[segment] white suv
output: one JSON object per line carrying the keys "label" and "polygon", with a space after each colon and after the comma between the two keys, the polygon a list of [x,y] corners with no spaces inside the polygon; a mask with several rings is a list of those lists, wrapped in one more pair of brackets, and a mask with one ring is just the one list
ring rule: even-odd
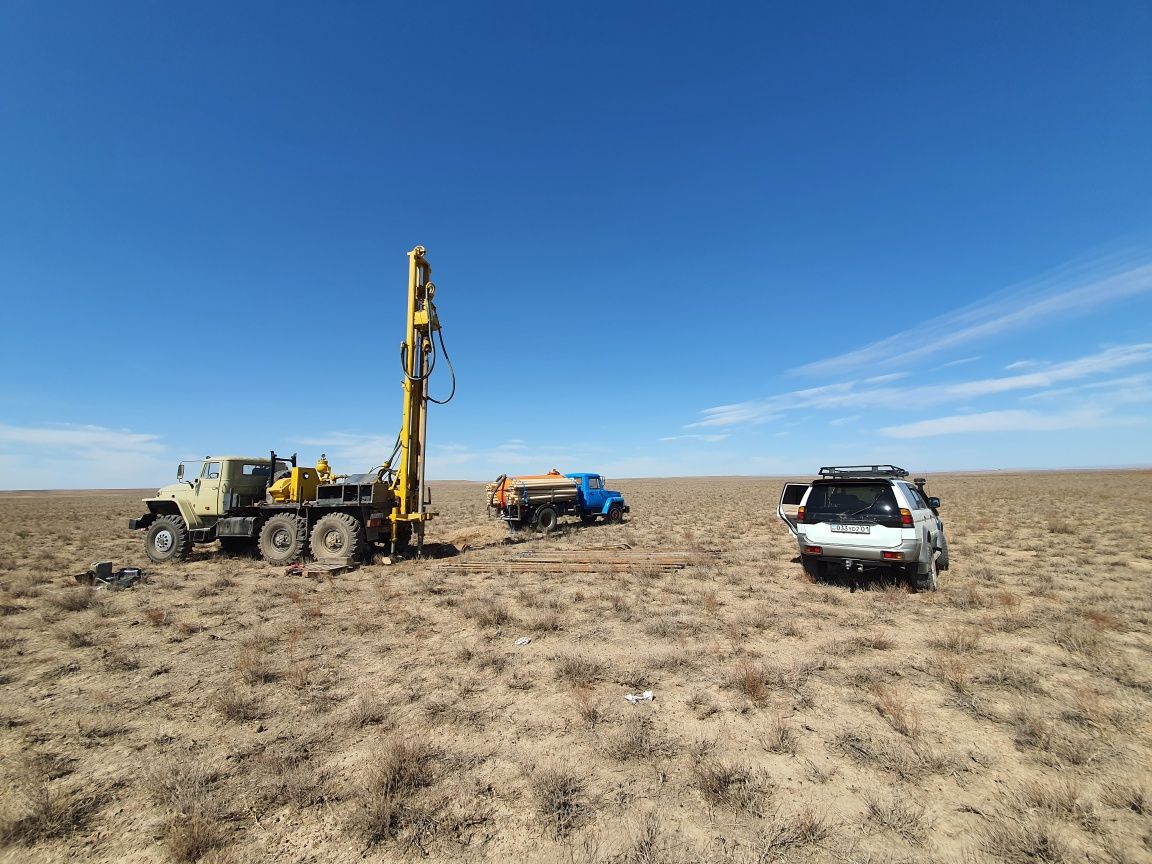
{"label": "white suv", "polygon": [[891,465],[821,467],[818,478],[809,483],[786,483],[777,512],[798,542],[804,569],[814,578],[821,579],[839,575],[855,578],[864,573],[883,569],[905,573],[918,590],[936,590],[939,571],[948,569],[948,547],[942,523],[938,516],[939,498],[925,496],[923,478],[908,481],[908,471]]}

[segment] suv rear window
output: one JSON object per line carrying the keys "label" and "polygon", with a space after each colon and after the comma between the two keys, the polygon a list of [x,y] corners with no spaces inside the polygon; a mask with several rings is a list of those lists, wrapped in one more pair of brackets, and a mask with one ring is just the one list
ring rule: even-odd
{"label": "suv rear window", "polygon": [[901,522],[898,505],[890,483],[862,481],[837,483],[814,483],[805,506],[804,522],[809,524],[830,521],[852,521],[873,523],[900,528]]}

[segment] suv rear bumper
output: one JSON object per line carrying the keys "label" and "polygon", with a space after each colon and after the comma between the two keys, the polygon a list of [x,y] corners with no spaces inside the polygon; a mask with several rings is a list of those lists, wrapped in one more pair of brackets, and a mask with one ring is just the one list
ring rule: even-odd
{"label": "suv rear bumper", "polygon": [[[848,546],[821,545],[821,553],[813,555],[803,551],[807,543],[801,543],[800,548],[805,557],[823,561],[832,566],[838,565],[853,569],[858,565],[868,568],[878,567],[891,568],[900,568],[917,565],[921,559],[922,543],[917,540],[909,540],[891,548],[871,548]],[[884,553],[901,553],[901,559],[884,558]]]}

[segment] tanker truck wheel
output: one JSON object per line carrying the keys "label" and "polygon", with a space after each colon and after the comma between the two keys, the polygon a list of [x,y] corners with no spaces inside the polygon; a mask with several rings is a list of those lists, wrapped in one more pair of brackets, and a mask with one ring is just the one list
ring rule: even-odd
{"label": "tanker truck wheel", "polygon": [[258,544],[261,555],[266,562],[275,565],[288,564],[300,558],[305,548],[305,539],[306,523],[304,519],[289,513],[282,513],[271,516],[265,523],[261,530]]}
{"label": "tanker truck wheel", "polygon": [[151,560],[158,563],[186,559],[191,552],[192,544],[184,519],[177,515],[163,515],[157,517],[148,530],[145,539],[146,553]]}
{"label": "tanker truck wheel", "polygon": [[310,535],[310,547],[314,557],[349,557],[353,559],[361,558],[365,548],[364,531],[362,524],[352,516],[342,513],[331,513],[319,518]]}
{"label": "tanker truck wheel", "polygon": [[613,523],[620,523],[623,518],[623,507],[619,504],[614,504],[610,506],[606,516],[606,521]]}
{"label": "tanker truck wheel", "polygon": [[545,533],[549,533],[556,529],[558,522],[558,517],[556,511],[550,507],[544,507],[537,511],[536,518],[536,526],[539,531]]}

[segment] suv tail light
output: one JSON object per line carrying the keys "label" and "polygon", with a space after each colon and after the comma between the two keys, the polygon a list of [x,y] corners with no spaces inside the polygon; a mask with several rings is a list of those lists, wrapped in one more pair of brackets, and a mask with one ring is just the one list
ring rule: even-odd
{"label": "suv tail light", "polygon": [[822,554],[822,546],[808,545],[804,547],[804,553],[809,554]]}
{"label": "suv tail light", "polygon": [[797,523],[805,523],[805,514],[806,508],[803,506],[799,506],[797,514]]}
{"label": "suv tail light", "polygon": [[912,527],[914,523],[910,510],[905,508],[900,508],[899,512],[900,514],[902,527]]}
{"label": "suv tail light", "polygon": [[890,560],[903,560],[903,553],[899,552],[884,551],[882,554],[883,559]]}

